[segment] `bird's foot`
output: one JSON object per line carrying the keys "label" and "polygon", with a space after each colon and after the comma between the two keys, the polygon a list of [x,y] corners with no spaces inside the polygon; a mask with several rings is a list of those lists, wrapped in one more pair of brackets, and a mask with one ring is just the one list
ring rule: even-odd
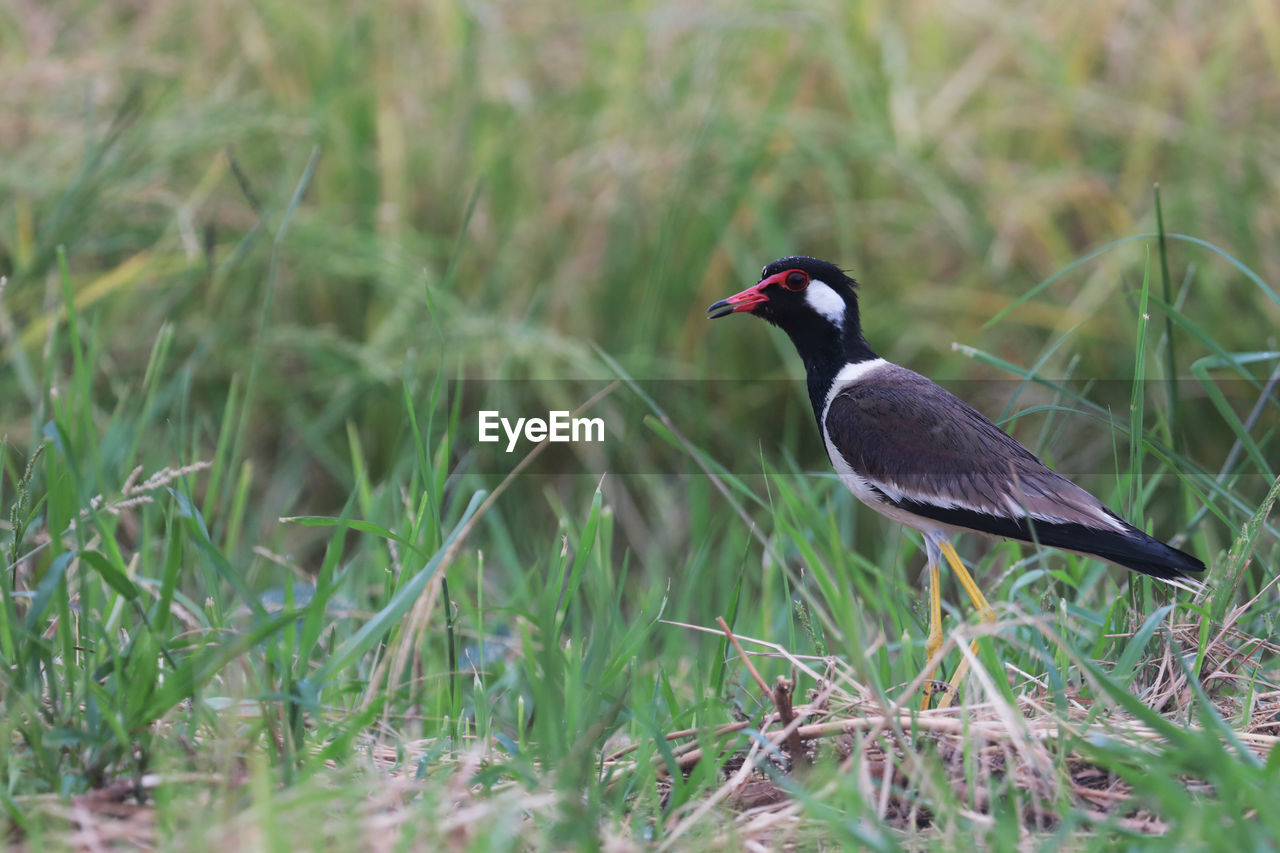
{"label": "bird's foot", "polygon": [[941,699],[936,709],[944,709],[950,706],[958,692],[956,687],[946,682],[933,680],[927,680],[922,689],[922,697],[921,710],[930,710],[932,701],[936,696]]}

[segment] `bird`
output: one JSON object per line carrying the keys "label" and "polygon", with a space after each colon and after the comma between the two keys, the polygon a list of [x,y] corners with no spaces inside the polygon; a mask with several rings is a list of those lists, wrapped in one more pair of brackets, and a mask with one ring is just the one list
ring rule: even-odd
{"label": "bird", "polygon": [[[963,531],[1032,543],[1091,556],[1177,586],[1198,589],[1203,586],[1193,578],[1207,569],[1201,559],[1162,542],[1129,524],[1093,495],[1055,471],[976,409],[923,375],[877,356],[863,335],[855,280],[834,264],[809,256],[779,258],[764,267],[759,282],[707,308],[708,320],[745,312],[764,319],[787,334],[804,364],[808,394],[825,449],[838,476],[855,497],[875,511],[919,532],[924,540],[929,589],[930,628],[926,644],[923,709],[928,709],[941,645],[941,563],[944,558],[984,621],[994,623],[996,614],[954,549],[952,538]],[[969,667],[967,657],[957,669],[938,707],[948,707]]]}

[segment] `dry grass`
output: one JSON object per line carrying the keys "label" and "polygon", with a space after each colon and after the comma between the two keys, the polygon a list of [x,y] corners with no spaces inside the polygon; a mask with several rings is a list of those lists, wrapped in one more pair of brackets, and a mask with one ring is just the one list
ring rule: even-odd
{"label": "dry grass", "polygon": [[[948,799],[964,804],[958,812],[979,827],[990,826],[992,805],[999,800],[1019,808],[1025,833],[1053,830],[1064,812],[1131,831],[1161,835],[1168,823],[1133,800],[1131,785],[1076,748],[1104,738],[1131,751],[1135,759],[1164,745],[1161,734],[1123,709],[1085,696],[1095,691],[1069,690],[1056,701],[1040,682],[1010,667],[1005,673],[1010,686],[1017,685],[1016,699],[1008,701],[975,656],[968,688],[974,695],[958,707],[920,712],[914,710],[917,682],[907,686],[897,703],[876,697],[847,664],[831,657],[821,661],[821,675],[812,667],[819,662],[797,658],[773,643],[735,637],[736,648],[744,641],[771,649],[762,655],[784,657],[809,684],[809,703],[791,707],[789,690],[764,690],[759,703],[773,707],[757,719],[727,724],[716,731],[717,736],[750,728],[758,732],[750,747],[714,757],[722,763],[724,783],[711,795],[672,818],[663,848],[673,847],[720,803],[734,811],[729,836],[758,849],[774,849],[804,829],[804,809],[790,795],[817,763],[826,761],[857,778],[866,802],[878,803],[878,817],[904,832],[928,831],[934,823],[929,804]],[[1274,643],[1244,635],[1231,626],[1247,607],[1233,610],[1229,624],[1219,625],[1206,650],[1198,682],[1223,718],[1238,721],[1234,736],[1264,762],[1280,739],[1275,725],[1280,711],[1280,687],[1262,677],[1264,666],[1275,667],[1280,651]],[[1201,623],[1192,621],[1171,625],[1158,655],[1142,663],[1141,701],[1171,720],[1191,720],[1195,692],[1188,687],[1185,668],[1173,665],[1173,655],[1196,649]],[[695,742],[674,750],[682,772],[708,758]],[[1212,793],[1201,779],[1180,780],[1189,789]],[[1242,696],[1248,696],[1251,713],[1242,720]],[[696,733],[679,731],[668,737],[682,741]],[[606,761],[619,762],[628,749],[612,754]],[[740,656],[745,667],[755,675],[748,655]]]}
{"label": "dry grass", "polygon": [[[722,782],[709,793],[670,812],[661,831],[659,850],[680,849],[694,836],[712,849],[769,850],[789,847],[810,834],[805,804],[830,794],[840,778],[854,778],[862,796],[903,840],[946,838],[955,828],[936,824],[933,804],[950,803],[949,814],[968,822],[980,833],[994,825],[993,809],[1016,809],[1024,838],[1053,831],[1067,813],[1084,822],[1132,833],[1159,835],[1169,830],[1168,820],[1134,797],[1131,782],[1099,761],[1091,745],[1103,743],[1127,753],[1135,764],[1167,747],[1163,733],[1081,685],[1055,697],[1037,680],[1007,666],[1004,679],[1015,692],[1011,701],[975,656],[964,702],[943,710],[915,711],[918,684],[904,685],[897,701],[878,695],[842,659],[795,656],[776,644],[734,635],[734,645],[762,648],[737,656],[764,710],[752,719],[728,721],[711,732],[688,729],[667,734],[676,765],[657,764],[659,795],[670,793],[672,771],[687,774],[701,762],[715,762]],[[475,743],[441,754],[438,739],[406,741],[388,735],[363,741],[364,769],[357,784],[365,791],[352,808],[321,816],[328,834],[353,834],[367,851],[467,849],[498,827],[537,847],[549,843],[540,821],[565,807],[557,792],[508,780],[477,784],[477,773],[503,764],[501,745]],[[219,793],[262,793],[251,772],[215,774],[148,774],[137,783],[122,781],[63,801],[53,796],[24,798],[24,806],[67,827],[48,839],[81,851],[155,847],[165,839],[155,823],[154,795],[161,787],[189,803],[212,804]],[[1264,762],[1280,740],[1280,688],[1272,682],[1280,647],[1223,624],[1207,645],[1198,685],[1224,720],[1233,720],[1231,737]],[[1195,695],[1173,657],[1195,648],[1201,623],[1186,620],[1168,627],[1157,654],[1140,663],[1134,688],[1144,703],[1169,720],[1193,720]],[[188,840],[213,849],[260,849],[270,841],[274,806],[258,802]],[[640,768],[634,756],[640,744],[612,742],[598,758],[599,766],[620,786]],[[807,701],[793,705],[791,681],[766,685],[755,672],[752,657],[788,660]],[[639,849],[633,832],[620,830],[615,816],[602,820],[597,837],[608,850]],[[329,762],[328,789],[351,784],[350,771]],[[1176,781],[1191,791],[1213,797],[1211,785],[1190,775]],[[430,794],[420,776],[424,760],[434,765]],[[965,649],[960,631],[948,644]],[[997,633],[1014,623],[1006,619],[992,630]]]}

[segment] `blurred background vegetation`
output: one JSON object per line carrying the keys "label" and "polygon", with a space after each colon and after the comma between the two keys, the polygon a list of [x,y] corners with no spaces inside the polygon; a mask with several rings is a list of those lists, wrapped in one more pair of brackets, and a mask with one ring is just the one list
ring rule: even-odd
{"label": "blurred background vegetation", "polygon": [[[1156,241],[1135,239],[1077,265],[992,325],[989,321],[1038,284],[1108,243],[1157,229],[1153,185],[1160,183],[1165,228],[1218,246],[1230,257],[1176,238],[1167,245],[1172,299],[1196,329],[1175,332],[1174,375],[1214,352],[1276,350],[1280,308],[1263,282],[1280,282],[1280,12],[1272,2],[1231,3],[787,2],[652,0],[630,3],[232,0],[107,3],[2,0],[0,14],[0,312],[6,357],[0,384],[6,502],[64,397],[78,401],[68,453],[84,462],[79,499],[118,492],[131,471],[214,461],[214,473],[189,484],[221,550],[256,591],[316,576],[332,531],[281,524],[279,518],[416,504],[425,473],[404,400],[434,429],[427,450],[450,462],[438,523],[457,518],[471,491],[501,479],[466,467],[473,426],[464,421],[439,445],[449,408],[431,395],[440,382],[541,379],[545,405],[572,409],[591,393],[564,381],[614,378],[600,350],[636,380],[798,379],[800,367],[782,336],[746,319],[708,325],[704,306],[756,280],[761,265],[783,254],[812,254],[842,263],[861,282],[866,335],[881,354],[942,380],[1007,378],[996,357],[1058,379],[1130,380],[1144,272],[1160,294]],[[635,596],[618,617],[650,612],[668,589],[668,616],[710,625],[736,581],[745,583],[756,629],[782,641],[789,600],[737,516],[703,477],[606,478],[605,508],[618,522],[602,571]],[[515,608],[490,619],[508,631],[588,505],[601,473],[517,478],[467,542],[453,590],[480,635],[483,608]],[[655,396],[680,429],[736,433],[739,473],[804,470],[818,445],[800,383],[764,382],[706,406],[695,395]],[[871,567],[902,577],[883,598],[911,614],[919,555],[903,535],[858,509],[825,480],[809,496],[836,518],[827,546],[861,546]],[[1270,484],[1258,477],[1195,534],[1206,559],[1223,549]],[[351,601],[376,610],[389,554],[347,544]],[[1084,452],[1078,471],[1125,470],[1107,436],[1090,449],[1044,446],[1051,459]],[[1201,507],[1185,491],[1158,502],[1157,527],[1170,537]],[[1215,472],[1237,436],[1210,424],[1193,458]],[[1150,379],[1169,379],[1163,312],[1153,312]],[[642,457],[663,438],[637,421],[615,436]],[[1012,384],[969,395],[993,417],[1010,401]],[[643,654],[699,642],[667,628]],[[427,663],[428,693],[443,684],[444,652]],[[951,344],[973,345],[991,358],[965,359]],[[183,581],[197,602],[209,577]],[[1034,444],[1041,419],[1017,434]],[[664,667],[693,666],[673,652]]]}
{"label": "blurred background vegetation", "polygon": [[[405,447],[400,384],[405,377],[568,378],[608,375],[591,348],[600,345],[638,379],[797,377],[782,337],[762,348],[763,329],[708,327],[700,309],[755,278],[762,264],[782,254],[809,253],[844,263],[863,284],[868,336],[881,353],[941,379],[992,375],[949,352],[953,340],[1029,365],[1072,329],[1043,372],[1107,380],[1132,377],[1133,298],[1151,241],[1132,244],[1075,270],[994,326],[982,325],[1034,285],[1094,248],[1154,227],[1153,183],[1163,182],[1166,227],[1216,243],[1271,282],[1280,270],[1280,207],[1273,203],[1280,157],[1272,132],[1280,107],[1280,16],[1269,4],[1103,3],[1014,10],[1006,3],[641,4],[584,10],[571,4],[387,3],[353,10],[341,3],[81,4],[8,3],[0,20],[5,91],[0,94],[0,262],[16,362],[36,357],[59,310],[54,249],[64,244],[77,304],[92,317],[102,361],[94,401],[106,410],[120,404],[119,388],[144,370],[155,337],[167,323],[188,384],[196,448],[169,429],[169,449],[208,451],[233,381],[261,363],[237,451],[254,462],[255,527],[287,513],[335,511],[351,490],[346,426],[355,429],[375,477],[392,468]],[[1170,251],[1176,298],[1186,314],[1233,350],[1273,347],[1280,311],[1233,266],[1205,250],[1175,242]],[[708,415],[748,437],[766,433],[792,449],[815,444],[804,406],[789,406],[789,429],[771,425],[778,388],[765,385]],[[40,388],[20,366],[3,374],[3,429],[15,441],[32,436]],[[269,278],[273,237],[313,149],[316,167]],[[1206,352],[1192,342],[1177,349],[1178,373]]]}
{"label": "blurred background vegetation", "polygon": [[[254,461],[257,489],[275,489],[264,517],[339,507],[352,485],[340,462],[352,423],[376,473],[393,465],[403,437],[399,383],[408,377],[552,378],[602,376],[596,343],[639,378],[797,376],[783,345],[761,347],[762,329],[708,328],[700,309],[750,281],[772,257],[799,252],[838,260],[862,280],[869,339],[886,356],[943,379],[984,375],[949,349],[955,340],[1027,365],[1070,329],[1076,332],[1043,369],[1105,379],[1131,377],[1132,302],[1151,243],[1137,243],[1082,266],[990,329],[982,324],[1034,285],[1101,244],[1154,228],[1152,184],[1163,182],[1166,227],[1218,244],[1270,282],[1280,273],[1280,208],[1273,202],[1280,156],[1272,133],[1280,107],[1280,15],[1269,4],[1103,3],[1027,8],[998,3],[644,4],[384,3],[352,10],[342,3],[50,4],[11,0],[0,13],[0,63],[8,84],[0,95],[0,270],[9,276],[4,306],[19,337],[9,348],[36,357],[58,310],[54,248],[66,245],[73,289],[101,337],[100,406],[117,405],[113,387],[142,372],[159,329],[168,324],[191,387],[189,417],[216,426],[231,382],[259,352],[263,359],[241,451]],[[1261,349],[1273,344],[1280,311],[1227,262],[1199,248],[1174,243],[1171,274],[1184,312],[1232,348]],[[19,370],[4,373],[3,429],[14,440],[31,435],[38,387]],[[314,148],[320,157],[268,285],[271,239]],[[715,418],[750,435],[767,401],[748,398]],[[1179,347],[1179,376],[1203,349]],[[790,445],[811,438],[803,409]]]}

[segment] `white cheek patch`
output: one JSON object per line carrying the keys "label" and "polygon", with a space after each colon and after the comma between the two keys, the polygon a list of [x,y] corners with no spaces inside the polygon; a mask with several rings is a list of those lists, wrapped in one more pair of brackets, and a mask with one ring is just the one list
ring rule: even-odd
{"label": "white cheek patch", "polygon": [[805,298],[808,305],[835,325],[838,329],[843,329],[846,306],[844,299],[831,287],[822,281],[816,279],[811,281],[805,291]]}

